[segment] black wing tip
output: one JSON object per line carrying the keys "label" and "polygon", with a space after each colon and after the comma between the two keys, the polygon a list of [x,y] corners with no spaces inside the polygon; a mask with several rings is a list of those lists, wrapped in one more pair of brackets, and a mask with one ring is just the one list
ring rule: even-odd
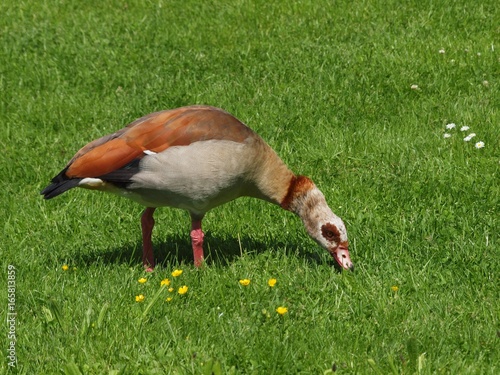
{"label": "black wing tip", "polygon": [[51,180],[51,184],[44,188],[40,193],[44,199],[50,199],[55,197],[74,187],[78,186],[82,179],[80,178],[72,179],[67,177],[65,173],[67,169],[67,167]]}
{"label": "black wing tip", "polygon": [[50,199],[55,197],[74,187],[78,186],[81,180],[82,179],[70,179],[63,181],[53,182],[40,192],[44,199]]}
{"label": "black wing tip", "polygon": [[[133,160],[121,168],[101,176],[95,177],[121,188],[126,189],[132,181],[132,177],[139,172],[139,167],[142,157]],[[63,193],[68,190],[78,186],[83,179],[84,178],[71,178],[66,175],[67,167],[52,179],[50,184],[39,193],[44,196],[44,199],[51,199]]]}

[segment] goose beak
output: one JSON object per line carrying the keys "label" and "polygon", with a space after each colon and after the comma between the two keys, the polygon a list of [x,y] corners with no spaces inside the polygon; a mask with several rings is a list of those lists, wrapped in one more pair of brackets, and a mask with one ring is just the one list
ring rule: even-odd
{"label": "goose beak", "polygon": [[332,254],[334,258],[337,262],[342,268],[347,270],[354,271],[354,266],[350,258],[350,255],[347,246],[341,245],[339,245],[336,249],[332,251]]}

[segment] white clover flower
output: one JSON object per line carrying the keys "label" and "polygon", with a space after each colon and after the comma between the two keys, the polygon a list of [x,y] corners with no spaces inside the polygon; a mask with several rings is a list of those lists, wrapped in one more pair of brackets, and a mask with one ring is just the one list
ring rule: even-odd
{"label": "white clover flower", "polygon": [[440,55],[441,54],[444,54],[445,52],[445,51],[443,48],[439,50]]}
{"label": "white clover flower", "polygon": [[444,133],[443,136],[445,138],[450,138],[451,136],[452,135],[448,133]]}
{"label": "white clover flower", "polygon": [[413,90],[419,90],[419,86],[415,84],[412,84],[410,88]]}
{"label": "white clover flower", "polygon": [[477,135],[474,133],[472,133],[470,134],[464,138],[464,141],[468,142],[469,141],[474,137]]}
{"label": "white clover flower", "polygon": [[464,132],[465,131],[469,130],[469,126],[462,126],[460,129],[460,131]]}
{"label": "white clover flower", "polygon": [[450,123],[446,125],[446,129],[452,129],[456,127],[456,124],[454,123]]}
{"label": "white clover flower", "polygon": [[478,149],[483,148],[485,145],[486,144],[482,141],[480,141],[475,144],[475,148]]}

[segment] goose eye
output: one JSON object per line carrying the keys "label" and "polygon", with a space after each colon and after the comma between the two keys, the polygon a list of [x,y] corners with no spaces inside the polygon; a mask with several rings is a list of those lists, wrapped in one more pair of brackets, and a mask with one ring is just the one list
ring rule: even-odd
{"label": "goose eye", "polygon": [[340,233],[334,224],[328,223],[321,227],[321,232],[324,238],[328,241],[332,242],[336,242],[338,243],[340,239]]}
{"label": "goose eye", "polygon": [[324,234],[325,238],[331,241],[332,240],[334,240],[335,235],[333,231],[326,231]]}

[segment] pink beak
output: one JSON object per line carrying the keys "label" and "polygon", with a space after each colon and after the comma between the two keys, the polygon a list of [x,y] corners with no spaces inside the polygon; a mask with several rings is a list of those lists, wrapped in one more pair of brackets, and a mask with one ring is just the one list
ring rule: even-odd
{"label": "pink beak", "polygon": [[332,254],[334,258],[337,262],[343,269],[347,269],[352,271],[354,270],[354,266],[350,258],[350,255],[347,247],[342,245],[339,245],[332,253]]}

